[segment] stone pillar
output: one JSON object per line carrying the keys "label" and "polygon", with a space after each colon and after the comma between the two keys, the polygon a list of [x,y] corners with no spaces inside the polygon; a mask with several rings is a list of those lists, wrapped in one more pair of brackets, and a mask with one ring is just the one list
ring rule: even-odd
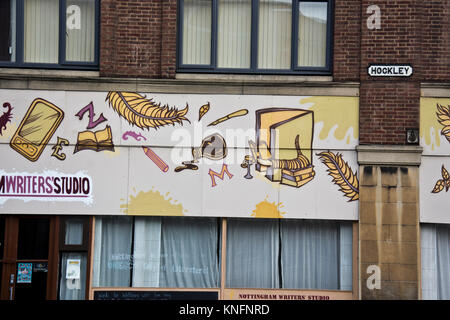
{"label": "stone pillar", "polygon": [[[360,299],[420,299],[420,275],[419,200],[419,170],[422,148],[418,146],[394,146],[378,145],[366,146],[357,146],[360,177],[359,221],[359,275]],[[380,282],[376,283],[377,277],[374,271],[379,270]]]}

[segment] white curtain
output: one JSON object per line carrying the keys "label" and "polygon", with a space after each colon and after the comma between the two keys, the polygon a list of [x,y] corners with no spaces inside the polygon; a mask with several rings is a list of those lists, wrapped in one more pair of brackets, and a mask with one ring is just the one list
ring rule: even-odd
{"label": "white curtain", "polygon": [[340,284],[339,289],[343,290],[352,291],[353,275],[353,231],[352,222],[340,222],[340,237],[339,241],[340,261]]}
{"label": "white curtain", "polygon": [[[61,265],[60,286],[59,291],[60,289],[59,300],[85,300],[86,281],[87,253],[69,253],[65,252],[61,254]],[[73,259],[80,260],[80,277],[77,279],[67,279],[66,275],[68,260]]]}
{"label": "white curtain", "polygon": [[441,299],[450,300],[450,226],[446,225],[439,225],[436,227],[437,233],[436,239],[437,247],[437,267],[439,280],[438,291],[438,298]]}
{"label": "white curtain", "polygon": [[65,245],[81,245],[83,242],[83,221],[76,219],[68,219],[67,221],[66,219],[65,230]]}
{"label": "white curtain", "polygon": [[291,65],[291,35],[292,13],[292,2],[285,0],[259,0],[259,23],[258,46],[258,68],[263,69],[290,69]]}
{"label": "white curtain", "polygon": [[94,257],[93,280],[93,287],[130,287],[131,264],[132,224],[132,217],[110,216],[106,217],[96,218],[95,223]]}
{"label": "white curtain", "polygon": [[211,38],[212,0],[185,0],[183,9],[183,35],[182,64],[210,65],[211,45]]}
{"label": "white curtain", "polygon": [[436,300],[438,291],[437,257],[436,244],[436,226],[432,224],[422,224],[421,227],[421,248],[422,284],[422,300]]}
{"label": "white curtain", "polygon": [[226,287],[231,288],[279,288],[279,265],[278,261],[279,251],[278,219],[227,219],[227,234]]}
{"label": "white curtain", "polygon": [[133,287],[159,287],[160,268],[161,234],[161,218],[157,217],[148,218],[142,217],[135,217],[134,242],[134,249],[133,256],[134,260],[133,267]]}
{"label": "white curtain", "polygon": [[422,299],[427,300],[450,300],[450,225],[430,224],[423,224],[421,227],[421,247],[422,281]]}
{"label": "white curtain", "polygon": [[95,27],[95,0],[72,0],[67,1],[66,12],[66,61],[89,62],[94,62],[95,44],[95,36],[96,32]]}
{"label": "white curtain", "polygon": [[281,236],[282,242],[281,261],[283,273],[283,288],[324,289],[339,289],[339,224],[334,222],[311,221],[299,220],[283,220],[281,223]]}
{"label": "white curtain", "polygon": [[219,231],[218,220],[214,218],[162,217],[136,217],[133,224],[133,217],[96,217],[94,248],[93,287],[173,287],[210,288],[219,286]]}
{"label": "white curtain", "polygon": [[58,45],[59,23],[59,0],[25,0],[24,21],[24,62],[47,63],[58,63]]}
{"label": "white curtain", "polygon": [[326,62],[326,45],[327,23],[327,2],[305,2],[301,1],[299,6],[298,47],[298,66],[307,66],[318,67],[325,66]]}
{"label": "white curtain", "polygon": [[217,48],[217,66],[221,68],[250,68],[251,48],[251,18],[252,0],[218,0],[218,30],[217,35],[218,39]]}
{"label": "white curtain", "polygon": [[271,219],[228,219],[227,236],[227,263],[226,286],[230,288],[266,288],[352,290],[352,222],[311,220]]}
{"label": "white curtain", "polygon": [[194,287],[206,288],[219,287],[219,265],[218,236],[219,238],[217,218],[184,218],[164,217],[161,235],[161,260],[160,287]]}

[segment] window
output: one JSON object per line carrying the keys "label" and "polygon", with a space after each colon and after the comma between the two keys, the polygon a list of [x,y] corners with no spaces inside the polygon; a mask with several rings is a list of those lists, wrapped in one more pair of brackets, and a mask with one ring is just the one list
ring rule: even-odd
{"label": "window", "polygon": [[312,220],[268,219],[228,219],[227,228],[227,247],[226,288],[264,288],[307,289],[352,290],[352,224],[348,222]]}
{"label": "window", "polygon": [[421,224],[421,251],[422,273],[422,299],[427,300],[450,300],[450,225],[442,224]]}
{"label": "window", "polygon": [[0,2],[0,66],[7,67],[67,68],[72,69],[95,69],[98,63],[99,0],[6,0]]}
{"label": "window", "polygon": [[96,218],[95,231],[93,283],[93,287],[141,287],[190,288],[219,288],[220,232],[220,224],[217,218],[159,217],[131,217],[111,216]]}
{"label": "window", "polygon": [[331,69],[331,24],[332,1],[265,0],[180,0],[179,12],[178,65],[178,70],[188,72],[266,73],[279,74],[281,73],[329,74]]}
{"label": "window", "polygon": [[83,300],[86,296],[88,261],[89,241],[90,217],[78,216],[63,216],[60,221],[60,235],[59,246],[60,255],[59,294],[59,300]]}

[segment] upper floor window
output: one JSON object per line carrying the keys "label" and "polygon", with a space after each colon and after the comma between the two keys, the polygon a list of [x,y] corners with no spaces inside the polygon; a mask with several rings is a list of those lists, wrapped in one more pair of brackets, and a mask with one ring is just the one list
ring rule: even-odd
{"label": "upper floor window", "polygon": [[332,1],[270,0],[180,0],[179,10],[178,71],[245,73],[284,73],[329,74],[331,57],[331,23]]}
{"label": "upper floor window", "polygon": [[21,67],[91,69],[96,68],[98,61],[99,0],[5,0],[0,2],[0,66],[7,67]]}

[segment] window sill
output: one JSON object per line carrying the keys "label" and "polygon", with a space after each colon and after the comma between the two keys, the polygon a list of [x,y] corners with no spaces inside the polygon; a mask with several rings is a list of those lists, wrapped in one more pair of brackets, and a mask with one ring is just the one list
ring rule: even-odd
{"label": "window sill", "polygon": [[230,81],[234,82],[238,81],[245,82],[266,82],[270,83],[277,82],[289,82],[293,83],[316,82],[329,82],[333,81],[333,76],[325,76],[319,75],[315,76],[297,75],[250,75],[228,74],[205,74],[183,73],[176,73],[176,79],[183,80],[190,80],[194,81],[199,80]]}
{"label": "window sill", "polygon": [[32,69],[10,68],[0,68],[0,76],[5,76],[36,77],[47,77],[70,78],[86,78],[99,77],[99,71],[74,70],[70,70],[64,69],[65,70],[37,69]]}

